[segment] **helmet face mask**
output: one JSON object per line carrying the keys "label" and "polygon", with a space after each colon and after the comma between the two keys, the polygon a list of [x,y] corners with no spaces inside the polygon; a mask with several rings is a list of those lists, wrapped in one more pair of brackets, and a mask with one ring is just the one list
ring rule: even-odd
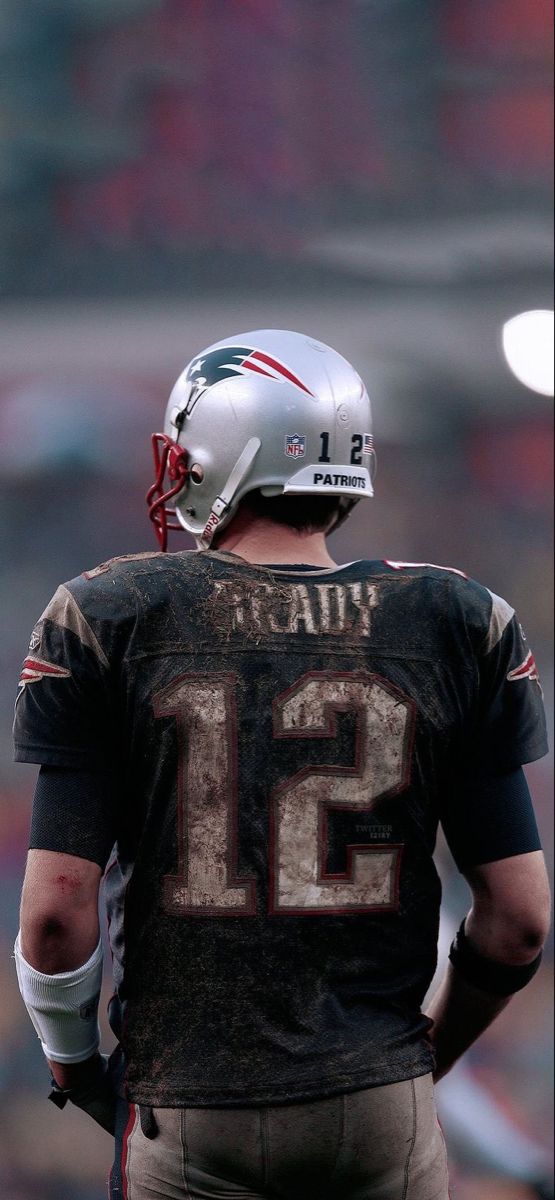
{"label": "helmet face mask", "polygon": [[338,495],[346,498],[346,511],[362,496],[372,497],[373,445],[369,396],[359,376],[346,360],[332,349],[302,334],[276,330],[259,330],[216,343],[192,360],[177,380],[167,406],[163,434],[154,435],[156,478],[146,498],[162,549],[166,549],[167,529],[183,527],[206,549],[216,533],[226,526],[246,493],[259,489],[265,494]]}
{"label": "helmet face mask", "polygon": [[166,551],[168,530],[181,530],[183,526],[171,519],[175,516],[175,509],[168,503],[186,486],[190,474],[187,464],[187,453],[184,447],[180,447],[176,442],[163,433],[154,433],[151,438],[155,465],[155,479],[147,493],[146,498],[149,509],[149,515],[154,524],[157,536],[162,550]]}

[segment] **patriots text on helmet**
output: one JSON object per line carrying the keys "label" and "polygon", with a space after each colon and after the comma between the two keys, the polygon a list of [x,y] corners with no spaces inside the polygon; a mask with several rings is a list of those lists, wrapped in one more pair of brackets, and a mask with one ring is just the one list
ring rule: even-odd
{"label": "patriots text on helmet", "polygon": [[365,490],[368,485],[367,478],[363,475],[348,475],[346,474],[314,472],[313,479],[314,485],[318,486],[340,488],[349,488],[353,487]]}

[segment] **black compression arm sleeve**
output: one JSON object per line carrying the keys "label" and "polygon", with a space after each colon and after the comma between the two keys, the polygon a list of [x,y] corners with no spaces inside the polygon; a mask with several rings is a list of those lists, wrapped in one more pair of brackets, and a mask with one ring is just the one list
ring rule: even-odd
{"label": "black compression arm sleeve", "polygon": [[116,839],[116,790],[113,773],[109,772],[91,771],[42,765],[38,776],[33,804],[29,848],[66,853],[98,863],[103,871]]}
{"label": "black compression arm sleeve", "polygon": [[460,870],[542,849],[531,797],[523,770],[519,768],[509,773],[495,776],[477,772],[452,778],[446,785],[442,802],[441,821],[450,850]]}

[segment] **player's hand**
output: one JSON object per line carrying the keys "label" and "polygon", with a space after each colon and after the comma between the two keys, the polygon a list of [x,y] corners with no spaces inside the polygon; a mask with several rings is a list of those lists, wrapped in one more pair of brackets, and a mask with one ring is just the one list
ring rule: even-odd
{"label": "player's hand", "polygon": [[[98,1054],[81,1065],[75,1065],[71,1073],[71,1079],[67,1080],[67,1068],[62,1072],[55,1070],[59,1080],[52,1078],[52,1089],[48,1097],[59,1107],[63,1108],[68,1100],[86,1113],[104,1129],[114,1136],[117,1096],[110,1068],[110,1060],[107,1055]],[[55,1069],[60,1065],[52,1063],[51,1066]]]}

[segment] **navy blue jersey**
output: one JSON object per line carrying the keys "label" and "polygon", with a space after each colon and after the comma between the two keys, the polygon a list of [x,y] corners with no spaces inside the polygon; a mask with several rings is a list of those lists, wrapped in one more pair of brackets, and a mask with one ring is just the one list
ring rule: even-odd
{"label": "navy blue jersey", "polygon": [[16,757],[23,761],[116,772],[116,853],[107,871],[107,891],[127,1097],[136,1102],[162,1106],[261,1105],[307,1100],[422,1075],[433,1067],[421,1005],[435,969],[441,886],[432,860],[440,811],[452,771],[476,767],[502,773],[546,753],[545,724],[536,666],[510,605],[460,573],[436,567],[361,561],[333,570],[256,567],[230,554],[185,552],[118,558],[59,588],[33,633],[16,706]]}

